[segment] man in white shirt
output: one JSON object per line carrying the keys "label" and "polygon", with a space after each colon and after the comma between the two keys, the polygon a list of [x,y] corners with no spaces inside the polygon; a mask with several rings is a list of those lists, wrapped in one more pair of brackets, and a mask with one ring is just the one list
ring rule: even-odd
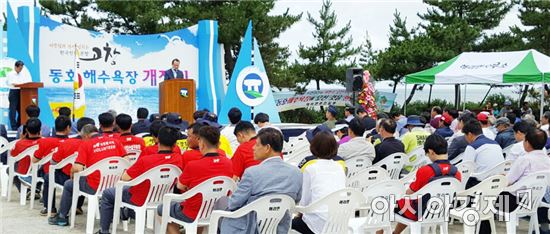
{"label": "man in white shirt", "polygon": [[[500,145],[495,141],[488,138],[483,135],[481,125],[477,120],[471,119],[464,124],[462,131],[465,135],[466,140],[469,144],[466,148],[464,154],[464,161],[471,161],[475,162],[476,166],[475,172],[484,172],[490,169],[496,165],[504,161],[504,159]],[[465,188],[468,188],[478,183],[486,178],[477,178],[471,177]]]}
{"label": "man in white shirt", "polygon": [[363,124],[358,118],[354,118],[348,125],[348,134],[351,138],[349,141],[339,146],[338,152],[338,156],[342,157],[346,161],[347,161],[355,157],[363,157],[367,158],[373,162],[375,155],[375,150],[373,145],[365,138],[363,136],[365,129]]}
{"label": "man in white shirt", "polygon": [[230,144],[230,146],[232,150],[232,152],[236,152],[235,151],[239,145],[239,143],[234,133],[235,127],[241,120],[242,116],[242,113],[239,108],[234,107],[229,110],[228,114],[228,118],[230,122],[230,124],[226,126],[221,130],[220,134],[226,137]]}
{"label": "man in white shirt", "polygon": [[254,118],[254,124],[258,125],[257,126],[256,130],[258,133],[261,129],[266,128],[273,128],[281,132],[282,132],[280,128],[271,124],[269,121],[269,115],[265,113],[261,112],[257,114],[256,114]]}
{"label": "man in white shirt", "polygon": [[520,157],[521,157],[527,153],[524,148],[524,142],[526,134],[533,129],[533,127],[525,121],[521,121],[513,126],[514,135],[517,142],[517,143],[513,144],[512,147],[509,152],[504,152],[506,153],[505,158],[506,156],[506,160],[515,160]]}
{"label": "man in white shirt", "polygon": [[526,153],[524,156],[520,157],[513,163],[511,168],[507,175],[508,182],[510,185],[520,180],[521,178],[533,173],[542,171],[546,171],[550,170],[550,157],[547,156],[543,150],[545,145],[548,138],[543,130],[537,129],[531,129],[526,135],[523,143]]}
{"label": "man in white shirt", "polygon": [[482,127],[482,131],[484,136],[492,140],[493,140],[496,138],[496,134],[490,129],[491,125],[488,118],[489,118],[488,114],[483,112],[482,112],[477,115],[477,120],[481,123]]}
{"label": "man in white shirt", "polygon": [[21,60],[15,62],[14,71],[10,72],[7,77],[7,84],[10,90],[8,100],[9,98],[9,115],[10,125],[12,130],[16,130],[21,124],[20,96],[20,88],[15,86],[22,84],[27,83],[32,81],[31,77],[23,75],[22,72],[24,64]]}
{"label": "man in white shirt", "polygon": [[349,106],[345,108],[344,117],[345,115],[345,121],[348,122],[349,122],[354,118],[355,108],[351,106]]}

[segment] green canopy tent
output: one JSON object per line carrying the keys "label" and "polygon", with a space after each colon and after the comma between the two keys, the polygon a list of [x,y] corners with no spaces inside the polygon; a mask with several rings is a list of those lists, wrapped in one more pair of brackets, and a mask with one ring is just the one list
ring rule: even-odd
{"label": "green canopy tent", "polygon": [[478,84],[501,85],[526,84],[541,84],[542,89],[541,108],[541,117],[543,112],[544,102],[544,83],[550,83],[550,57],[547,56],[535,50],[527,50],[523,51],[503,52],[465,52],[447,61],[432,68],[405,76],[405,85],[410,84]]}

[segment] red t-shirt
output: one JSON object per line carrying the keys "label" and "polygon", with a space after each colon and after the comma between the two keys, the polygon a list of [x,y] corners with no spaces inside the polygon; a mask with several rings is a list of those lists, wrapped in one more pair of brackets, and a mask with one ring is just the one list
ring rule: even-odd
{"label": "red t-shirt", "polygon": [[[418,169],[416,176],[415,181],[410,184],[410,189],[414,192],[416,192],[429,183],[431,178],[435,177],[435,173],[429,164]],[[405,205],[409,199],[405,198],[398,200],[398,205],[401,210],[405,210],[403,214],[406,218],[413,220],[417,220],[417,216],[418,211],[414,211],[417,213],[413,213],[410,209],[404,209]],[[437,163],[441,170],[442,175],[448,175],[451,165],[447,163]],[[461,175],[459,170],[454,177],[460,181],[461,179]]]}
{"label": "red t-shirt", "polygon": [[[79,138],[69,138],[65,139],[60,140],[57,152],[53,154],[52,159],[53,161],[58,163],[78,151],[79,147],[82,142],[83,141]],[[70,177],[71,173],[72,164],[69,164],[62,168],[62,172]]]}
{"label": "red t-shirt", "polygon": [[[185,151],[182,156],[182,160],[183,164],[182,168],[186,168],[184,167],[191,161],[197,160],[202,158],[203,156],[199,149],[193,149],[189,148],[189,150]],[[221,156],[226,156],[224,151],[220,149],[218,149],[218,154]]]}
{"label": "red t-shirt", "polygon": [[127,152],[131,152],[139,150],[141,152],[143,152],[145,148],[145,144],[143,139],[135,136],[130,133],[125,133],[120,135],[119,135],[118,139],[123,146],[126,151]]}
{"label": "red t-shirt", "polygon": [[[78,150],[78,155],[75,162],[76,163],[89,167],[93,165],[97,162],[105,158],[116,156],[123,157],[126,153],[122,145],[117,139],[109,137],[96,135],[92,139],[85,141],[84,140]],[[87,176],[87,183],[96,191],[99,184],[101,174],[98,170]]]}
{"label": "red t-shirt", "polygon": [[[37,151],[35,151],[34,157],[38,159],[41,159],[45,157],[49,154],[56,148],[60,145],[60,141],[68,137],[66,136],[56,136],[54,137],[42,138],[38,140],[38,147]],[[47,162],[47,163],[43,165],[43,169],[45,174],[49,173],[49,170],[50,162]]]}
{"label": "red t-shirt", "polygon": [[116,132],[110,131],[105,132],[101,133],[102,136],[113,138],[118,139],[120,135],[121,134]]}
{"label": "red t-shirt", "polygon": [[[143,150],[141,156],[146,155],[157,154],[158,152],[158,143],[156,144],[151,146],[145,147],[144,152]],[[181,149],[176,145],[174,145],[173,150],[174,153],[177,153],[181,155]]]}
{"label": "red t-shirt", "polygon": [[253,148],[256,143],[256,139],[251,139],[250,141],[240,144],[237,148],[231,159],[233,167],[233,175],[241,178],[245,170],[249,167],[253,166],[258,165],[261,161],[254,159],[254,155]]}
{"label": "red t-shirt", "polygon": [[[38,138],[23,138],[16,142],[15,146],[14,147],[10,152],[11,156],[15,157],[17,156],[28,148],[32,146],[37,145],[40,138],[41,137],[36,137]],[[29,167],[30,169],[31,158],[29,158],[33,155],[29,155],[28,157],[25,157],[18,162],[17,167],[16,169],[17,173],[24,174],[28,173]]]}
{"label": "red t-shirt", "polygon": [[[179,182],[190,189],[213,177],[222,176],[232,177],[233,174],[231,161],[225,156],[216,153],[212,154],[207,154],[200,159],[194,161],[190,161],[184,169],[182,174],[179,178]],[[189,218],[195,219],[201,206],[202,200],[202,194],[197,194],[181,203],[182,209],[182,213]]]}
{"label": "red t-shirt", "polygon": [[[131,167],[127,169],[126,173],[132,178],[136,178],[151,169],[157,166],[167,164],[171,164],[176,166],[181,169],[182,163],[180,154],[174,153],[170,151],[161,151],[156,154],[148,155],[140,157],[137,160]],[[145,202],[150,186],[150,182],[151,181],[147,180],[139,184],[130,188],[129,191],[132,195],[130,199],[131,202],[136,205],[141,205]]]}

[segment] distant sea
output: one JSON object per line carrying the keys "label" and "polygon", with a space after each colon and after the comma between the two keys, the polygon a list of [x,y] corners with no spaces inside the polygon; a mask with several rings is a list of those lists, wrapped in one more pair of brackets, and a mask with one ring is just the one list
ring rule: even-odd
{"label": "distant sea", "polygon": [[[481,102],[489,89],[489,86],[485,85],[467,85],[465,92],[464,90],[464,86],[461,86],[461,100],[468,102]],[[455,93],[454,86],[450,85],[433,85],[431,100],[438,99],[446,100],[449,102],[454,103],[455,97]],[[520,97],[519,93],[515,93],[515,91],[519,91],[519,86],[515,87],[496,88],[492,88],[488,95],[498,94],[502,94],[516,100]],[[405,86],[398,86],[396,90],[397,95],[396,100],[396,104],[402,105],[410,93],[413,85],[407,85],[407,94],[405,94]],[[429,97],[430,89],[429,85],[425,85],[423,90],[416,90],[415,94],[411,102],[418,101],[427,101]],[[387,92],[392,92],[392,87],[377,85],[375,90]]]}
{"label": "distant sea", "polygon": [[[461,86],[461,96],[462,101],[473,102],[481,102],[489,89],[489,86],[485,85],[468,85],[464,93],[464,86]],[[431,100],[439,99],[446,100],[449,102],[454,103],[455,97],[454,86],[450,85],[433,85],[432,92]],[[502,94],[513,99],[518,99],[520,95],[516,92],[520,90],[518,85],[517,87],[511,86],[512,87],[496,88],[492,88],[488,95],[498,94]],[[405,93],[405,85],[399,85],[396,89],[396,98],[395,103],[401,106],[412,90],[413,85],[408,85]],[[425,85],[421,91],[417,89],[413,97],[412,102],[417,101],[428,101],[429,97],[429,85]],[[385,92],[393,92],[393,87],[389,86],[387,82],[377,82],[375,86],[375,90]],[[289,97],[295,93],[291,91],[284,90],[279,92],[274,92],[274,98],[277,99],[281,97]],[[333,85],[322,85],[320,89],[345,89],[340,85],[331,84]],[[312,90],[315,89],[315,85],[307,85],[308,90]]]}

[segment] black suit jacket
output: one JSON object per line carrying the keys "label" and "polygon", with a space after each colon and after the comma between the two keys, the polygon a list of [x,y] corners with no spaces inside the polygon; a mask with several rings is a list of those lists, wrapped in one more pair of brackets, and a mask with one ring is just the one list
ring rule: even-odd
{"label": "black suit jacket", "polygon": [[[4,139],[8,139],[7,136],[7,131],[5,125],[1,124],[0,125],[0,136],[6,138]],[[0,155],[0,160],[2,164],[7,164],[7,151]]]}
{"label": "black suit jacket", "polygon": [[177,79],[179,78],[182,79],[184,78],[184,75],[182,71],[180,70],[176,70],[176,77],[174,77],[174,74],[172,69],[171,68],[167,70],[166,69],[164,76],[164,80]]}
{"label": "black suit jacket", "polygon": [[134,123],[131,129],[131,133],[135,135],[140,133],[149,132],[149,130],[150,124],[148,120],[139,120],[135,123]]}

